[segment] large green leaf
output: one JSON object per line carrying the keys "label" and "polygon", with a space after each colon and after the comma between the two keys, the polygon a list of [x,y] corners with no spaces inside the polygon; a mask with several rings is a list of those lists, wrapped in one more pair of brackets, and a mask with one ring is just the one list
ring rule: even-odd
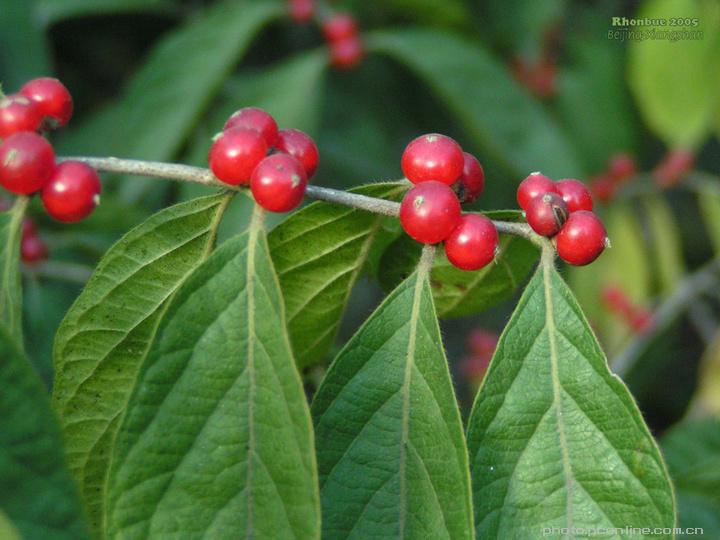
{"label": "large green leaf", "polygon": [[[361,210],[316,202],[291,216],[270,233],[268,240],[285,299],[289,334],[299,367],[305,367],[321,361],[332,344],[351,291],[368,257],[370,248],[380,231],[384,217]],[[382,198],[398,198],[409,186],[401,183],[378,183],[354,189],[352,192]]]}
{"label": "large green leaf", "polygon": [[366,322],[335,359],[313,401],[312,410],[316,430],[323,516],[323,538],[471,538],[473,529],[466,450],[460,417],[449,374],[427,276],[430,259],[392,293]]}
{"label": "large green leaf", "polygon": [[[0,521],[4,514],[18,533],[27,539],[68,540],[80,540],[88,537],[76,488],[65,464],[62,449],[61,436],[43,386],[12,337],[0,325],[0,445]],[[0,523],[0,537],[7,538],[3,533],[3,525]],[[11,526],[6,524],[5,531]]]}
{"label": "large green leaf", "polygon": [[672,293],[685,272],[682,249],[682,243],[679,229],[670,207],[663,197],[659,195],[651,195],[643,199],[642,204],[646,214],[648,229],[651,236],[651,251],[654,261],[654,271],[659,292],[665,295]]}
{"label": "large green leaf", "polygon": [[53,391],[54,405],[60,416],[66,442],[69,464],[84,497],[95,532],[103,530],[104,494],[113,443],[134,382],[171,296],[213,248],[218,223],[231,195],[216,195],[180,204],[162,211],[131,231],[109,250],[99,264],[83,292],[68,312],[56,335],[54,357],[56,376]]}
{"label": "large green leaf", "polygon": [[0,240],[2,244],[0,248],[0,323],[8,330],[18,343],[22,343],[22,294],[20,270],[20,246],[22,231],[22,223],[28,199],[21,196],[8,212],[0,212]]}
{"label": "large green leaf", "polygon": [[0,6],[0,81],[6,93],[17,91],[29,78],[50,74],[49,53],[46,40],[41,27],[40,21],[35,13],[36,0],[3,0]]}
{"label": "large green leaf", "polygon": [[492,153],[520,178],[531,171],[540,170],[552,176],[578,175],[582,173],[574,148],[555,123],[531,97],[517,86],[506,69],[478,44],[447,34],[429,30],[413,29],[376,32],[367,37],[369,49],[386,54],[406,65],[430,86],[447,106],[474,141],[483,151]]}
{"label": "large green leaf", "polygon": [[[191,23],[163,37],[139,72],[135,75],[118,101],[85,123],[78,125],[71,135],[61,141],[60,152],[99,155],[114,155],[145,159],[168,160],[178,152],[190,131],[224,79],[262,27],[283,12],[282,3],[272,0],[221,1]],[[126,200],[133,201],[139,200],[149,185],[157,186],[136,178],[124,182],[121,189]]]}
{"label": "large green leaf", "polygon": [[631,395],[623,383],[608,370],[607,361],[573,295],[553,266],[552,255],[547,254],[528,286],[502,336],[474,405],[469,422],[468,437],[478,538],[536,538],[547,527],[672,527],[674,523],[674,505],[672,489],[660,454]]}
{"label": "large green leaf", "polygon": [[698,194],[697,198],[700,211],[702,217],[707,231],[708,236],[712,243],[715,253],[720,254],[720,191],[717,187],[710,184],[706,186],[700,186],[698,189]]}
{"label": "large green leaf", "polygon": [[[720,421],[717,417],[698,420],[688,420],[670,430],[662,439],[662,448],[677,491],[679,522],[681,528],[691,528],[702,527],[704,536],[711,538],[720,538]],[[698,537],[688,534],[677,537],[682,538]]]}
{"label": "large green leaf", "polygon": [[36,5],[34,11],[35,17],[46,27],[66,19],[88,16],[111,15],[119,13],[141,13],[145,12],[160,13],[172,13],[172,8],[175,0],[36,0]]}
{"label": "large green leaf", "polygon": [[128,538],[172,538],[178,535],[195,538],[319,538],[319,500],[312,429],[308,407],[284,327],[283,302],[257,212],[247,233],[225,243],[188,279],[171,302],[139,377],[118,437],[110,477],[108,521],[110,536]]}
{"label": "large green leaf", "polygon": [[[537,250],[531,243],[516,236],[502,235],[500,241],[500,250],[494,264],[489,265],[482,269],[470,272],[458,269],[449,262],[443,251],[438,252],[431,274],[430,281],[437,313],[441,318],[461,317],[475,314],[485,310],[510,297],[524,281],[537,259]],[[421,249],[421,245],[403,234],[386,248],[380,261],[379,279],[384,290],[390,291],[411,274]],[[503,215],[502,219],[516,220],[520,212]]]}
{"label": "large green leaf", "polygon": [[694,147],[700,144],[711,129],[712,115],[718,102],[718,84],[720,80],[720,11],[715,0],[646,0],[637,14],[637,18],[665,19],[681,17],[698,20],[698,27],[647,26],[630,28],[631,32],[639,33],[688,31],[702,33],[700,38],[671,40],[666,38],[650,38],[630,40],[628,52],[628,73],[629,83],[640,111],[650,128],[669,146]]}

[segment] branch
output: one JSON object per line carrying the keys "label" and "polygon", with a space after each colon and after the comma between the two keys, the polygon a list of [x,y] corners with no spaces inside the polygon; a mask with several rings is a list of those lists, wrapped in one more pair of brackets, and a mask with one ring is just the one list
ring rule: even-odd
{"label": "branch", "polygon": [[[101,158],[93,157],[60,157],[57,161],[65,161],[72,160],[84,162],[98,171],[161,178],[202,184],[207,186],[238,191],[245,188],[239,186],[231,186],[222,182],[215,177],[209,169],[193,166],[140,160],[124,159],[112,157]],[[310,198],[341,205],[356,208],[378,214],[394,217],[399,215],[400,204],[395,202],[320,186],[308,185],[306,195]],[[522,237],[538,245],[542,245],[542,239],[532,231],[527,224],[501,221],[493,221],[499,233],[509,234]]]}
{"label": "branch", "polygon": [[653,326],[646,332],[636,338],[618,355],[611,364],[614,372],[620,376],[627,374],[657,335],[669,327],[681,313],[691,307],[696,299],[717,287],[720,269],[720,256],[680,282],[673,294],[662,303],[655,313]]}

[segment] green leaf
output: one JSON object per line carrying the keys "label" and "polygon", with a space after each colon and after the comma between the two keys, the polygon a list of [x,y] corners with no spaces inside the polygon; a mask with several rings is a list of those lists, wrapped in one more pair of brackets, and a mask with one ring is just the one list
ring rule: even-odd
{"label": "green leaf", "polygon": [[317,438],[323,520],[323,538],[471,538],[473,533],[466,450],[461,421],[450,378],[427,276],[430,260],[422,262],[420,269],[406,280],[387,298],[336,357],[314,399],[312,409]]}
{"label": "green leaf", "polygon": [[[538,250],[530,243],[516,236],[502,235],[500,239],[500,250],[495,263],[477,271],[470,272],[457,269],[448,260],[443,251],[438,252],[431,274],[430,282],[438,315],[442,318],[463,317],[481,312],[509,298],[523,282],[537,260]],[[420,252],[422,246],[403,233],[402,235],[387,247],[380,261],[380,282],[384,290],[389,291],[410,274]]]}
{"label": "green leaf", "polygon": [[377,32],[367,36],[368,49],[388,55],[405,65],[414,72],[436,93],[465,129],[467,133],[482,150],[492,154],[520,178],[531,171],[540,170],[551,176],[577,175],[582,172],[574,148],[555,123],[529,95],[518,87],[506,69],[478,44],[451,35],[430,30],[411,29]]}
{"label": "green leaf", "polygon": [[484,34],[489,34],[494,42],[505,48],[516,51],[530,49],[539,47],[547,32],[562,16],[567,0],[546,0],[539,2],[532,0],[487,0],[477,4],[482,16],[483,37],[487,38]]}
{"label": "green leaf", "polygon": [[20,246],[22,231],[22,223],[28,201],[27,197],[20,197],[9,211],[0,213],[0,238],[2,242],[0,249],[0,322],[21,345],[22,343],[22,293],[20,269]]}
{"label": "green leaf", "polygon": [[1,5],[0,26],[0,79],[6,94],[16,91],[30,78],[50,74],[49,52],[46,39],[35,11],[36,0],[3,0]]}
{"label": "green leaf", "polygon": [[688,420],[670,430],[662,439],[662,448],[677,491],[678,503],[679,524],[681,528],[704,527],[703,533],[706,537],[715,538],[720,537],[720,421],[717,417],[698,420]]}
{"label": "green leaf", "polygon": [[35,14],[38,20],[42,22],[43,26],[48,27],[63,20],[80,17],[107,15],[122,13],[171,13],[174,5],[174,0],[36,0]]}
{"label": "green leaf", "polygon": [[12,337],[8,333],[4,327],[0,326],[0,414],[0,508],[12,525],[0,523],[0,537],[7,538],[2,529],[14,528],[23,538],[32,539],[39,538],[50,540],[76,540],[88,538],[76,489],[71,476],[66,467],[62,450],[61,436],[50,406],[44,387]]}
{"label": "green leaf", "polygon": [[69,464],[84,497],[93,529],[99,533],[103,528],[104,494],[113,443],[137,375],[170,298],[187,277],[213,249],[217,226],[231,195],[216,195],[180,204],[161,211],[131,231],[110,249],[101,261],[87,285],[62,322],[55,339],[54,357],[56,376],[53,391],[54,406],[60,416],[67,447]]}
{"label": "green leaf", "polygon": [[703,186],[699,188],[697,198],[702,218],[703,218],[708,235],[711,241],[715,253],[720,254],[720,192],[715,186],[709,185],[707,187]]}
{"label": "green leaf", "polygon": [[[320,202],[316,202],[291,216],[270,233],[268,239],[271,252],[284,295],[290,338],[299,367],[306,367],[321,361],[332,344],[351,291],[365,265],[371,246],[380,232],[384,217],[364,211]],[[352,192],[380,198],[397,199],[408,189],[407,183],[377,183],[351,190]]]}
{"label": "green leaf", "polygon": [[651,251],[654,261],[654,271],[660,293],[664,295],[672,293],[685,272],[680,234],[677,223],[669,206],[665,199],[658,195],[651,195],[643,199],[642,203],[648,222],[648,227],[651,238]]}
{"label": "green leaf", "polygon": [[[118,101],[88,121],[77,126],[69,137],[62,139],[59,152],[67,154],[114,155],[145,159],[167,160],[172,158],[181,148],[193,127],[222,82],[262,27],[283,12],[281,3],[270,0],[219,2],[191,23],[167,35],[154,48],[145,64],[134,77]],[[149,184],[145,181],[135,178],[121,184],[122,197],[128,201],[140,201]]]}
{"label": "green leaf", "polygon": [[698,377],[697,388],[694,395],[691,410],[697,414],[704,415],[711,415],[720,418],[720,332],[718,332],[713,340],[703,354],[698,371]]}
{"label": "green leaf", "polygon": [[502,336],[474,405],[469,422],[468,437],[478,538],[535,538],[546,527],[672,527],[674,523],[674,505],[672,489],[660,454],[631,395],[623,383],[608,370],[607,361],[572,293],[554,268],[551,253],[547,254],[528,286]]}
{"label": "green leaf", "polygon": [[118,437],[110,478],[108,524],[111,537],[170,538],[180,534],[191,537],[226,538],[319,538],[319,498],[310,415],[284,327],[283,302],[257,213],[248,232],[227,242],[194,272],[172,300],[140,374]]}
{"label": "green leaf", "polygon": [[7,516],[4,512],[0,511],[0,537],[4,540],[22,540],[20,535]]}
{"label": "green leaf", "polygon": [[698,27],[647,26],[630,29],[636,33],[683,31],[702,32],[702,38],[673,40],[647,37],[642,40],[630,40],[628,51],[628,79],[638,107],[647,124],[668,146],[693,148],[701,144],[711,129],[712,114],[718,102],[717,86],[720,81],[720,11],[714,0],[646,0],[637,14],[637,18],[666,19],[673,17],[698,18]]}

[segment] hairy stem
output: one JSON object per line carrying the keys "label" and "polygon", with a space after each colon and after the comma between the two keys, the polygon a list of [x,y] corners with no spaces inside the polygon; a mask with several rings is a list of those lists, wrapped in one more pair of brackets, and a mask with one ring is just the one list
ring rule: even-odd
{"label": "hairy stem", "polygon": [[[152,177],[203,184],[212,187],[237,190],[244,189],[239,186],[230,186],[217,179],[209,169],[193,166],[140,160],[124,159],[112,157],[61,157],[58,161],[65,161],[72,160],[84,162],[98,171]],[[394,217],[399,215],[400,204],[395,202],[320,186],[308,185],[306,194],[309,198],[360,209],[378,214]],[[527,224],[501,221],[493,221],[499,233],[509,234],[522,237],[538,245],[543,245],[542,239],[532,231]]]}

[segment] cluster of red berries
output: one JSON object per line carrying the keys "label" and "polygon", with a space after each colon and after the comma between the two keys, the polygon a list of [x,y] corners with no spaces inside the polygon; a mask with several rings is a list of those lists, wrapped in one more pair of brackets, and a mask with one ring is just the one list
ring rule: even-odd
{"label": "cluster of red berries", "polygon": [[73,110],[72,96],[58,79],[44,77],[32,80],[25,84],[18,93],[3,97],[0,102],[0,185],[9,192],[20,195],[28,195],[39,192],[45,208],[50,216],[61,222],[76,222],[88,216],[98,204],[102,185],[95,170],[83,163],[70,161],[56,164],[52,145],[37,132],[62,127],[69,121]]}
{"label": "cluster of red berries", "polygon": [[257,203],[271,212],[287,212],[295,208],[302,202],[309,178],[313,177],[319,162],[319,154],[317,146],[311,137],[296,128],[279,130],[275,118],[260,108],[248,107],[237,111],[227,121],[222,132],[216,135],[208,156],[209,166],[215,176],[224,183],[234,186],[248,184]]}
{"label": "cluster of red berries", "polygon": [[607,163],[606,170],[592,177],[589,182],[590,188],[593,193],[598,200],[603,203],[609,203],[614,197],[618,188],[632,178],[637,174],[637,168],[635,160],[630,154],[624,153],[619,153],[612,156]]}
{"label": "cluster of red berries", "polygon": [[400,207],[400,221],[405,231],[417,241],[428,244],[444,243],[446,256],[453,265],[464,270],[474,270],[484,267],[495,258],[498,248],[498,233],[492,221],[484,216],[476,214],[461,214],[460,202],[472,202],[478,198],[484,187],[484,171],[477,159],[472,155],[463,151],[459,144],[451,138],[440,134],[428,134],[417,138],[408,145],[403,153],[401,165],[406,178],[416,185],[405,196]]}
{"label": "cluster of red berries", "polygon": [[537,60],[532,61],[520,56],[515,58],[510,67],[512,73],[516,80],[538,98],[543,99],[547,99],[553,97],[557,92],[557,67],[554,59],[550,54],[544,53]]}
{"label": "cluster of red berries", "polygon": [[593,202],[590,192],[582,182],[574,179],[566,179],[556,182],[536,171],[522,181],[517,190],[517,200],[524,212],[528,223],[535,232],[545,237],[554,237],[558,255],[567,263],[580,266],[593,262],[602,252],[608,244],[607,233],[601,220],[592,212]]}
{"label": "cluster of red berries", "polygon": [[631,301],[620,287],[613,285],[609,285],[602,290],[602,300],[608,310],[620,317],[629,327],[634,332],[640,334],[649,330],[652,326],[654,322],[654,317],[652,312],[641,306],[636,305]]}
{"label": "cluster of red berries", "polygon": [[[320,24],[329,49],[331,64],[338,69],[350,69],[360,63],[364,55],[364,49],[356,19],[348,13],[335,13],[322,19]],[[309,22],[315,17],[316,11],[315,0],[288,0],[288,11],[291,18],[296,22],[302,24]]]}
{"label": "cluster of red berries", "polygon": [[673,149],[668,152],[653,171],[656,184],[663,188],[668,188],[676,185],[691,171],[694,166],[694,155],[690,150],[682,149]]}
{"label": "cluster of red berries", "polygon": [[484,377],[497,346],[499,339],[498,333],[483,329],[475,329],[468,335],[465,346],[467,355],[461,363],[461,371],[470,381],[474,385],[478,385]]}

